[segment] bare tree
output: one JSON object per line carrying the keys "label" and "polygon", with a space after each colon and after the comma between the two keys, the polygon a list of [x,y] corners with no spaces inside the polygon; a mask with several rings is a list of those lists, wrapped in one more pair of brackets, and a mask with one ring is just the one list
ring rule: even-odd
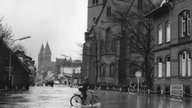
{"label": "bare tree", "polygon": [[[127,18],[129,17],[127,17],[129,13],[130,12],[135,0],[132,0],[130,3],[130,4],[129,8],[125,11],[126,10],[118,10],[118,9],[112,13],[112,17],[109,20],[109,22],[113,23],[113,28],[114,26],[118,28],[119,28],[119,32],[115,34],[115,35],[119,41],[120,43],[119,56],[118,73],[119,84],[126,84],[126,58],[127,60],[126,55],[126,51],[127,39],[126,41],[127,36],[126,31],[127,33]],[[117,7],[119,7],[118,5]]]}
{"label": "bare tree", "polygon": [[13,44],[14,40],[13,37],[14,37],[11,27],[8,26],[8,24],[5,24],[5,25],[2,23],[3,19],[2,17],[0,20],[0,38],[4,40],[3,41],[12,49],[12,51],[20,50],[26,52],[26,51],[25,47],[21,44]]}
{"label": "bare tree", "polygon": [[1,18],[0,21],[0,38],[2,38],[7,45],[10,46],[10,45],[13,40],[13,36],[11,28],[6,24],[7,25],[3,25],[2,22],[3,18]]}
{"label": "bare tree", "polygon": [[[141,58],[140,61],[134,60],[132,59],[134,58],[129,59],[129,62],[134,64],[143,71],[142,72],[147,84],[147,87],[150,88],[152,87],[153,81],[154,72],[153,71],[153,49],[154,45],[153,42],[153,38],[152,33],[154,29],[153,26],[152,20],[147,18],[145,18],[145,14],[154,8],[156,7],[153,5],[147,5],[149,6],[142,9],[141,8],[139,12],[136,8],[134,11],[130,10],[129,9],[127,13],[124,12],[123,14],[122,12],[117,10],[113,12],[112,16],[110,20],[113,24],[114,22],[115,28],[117,25],[120,29],[120,31],[113,36],[115,36],[119,39],[120,43],[120,51],[119,70],[119,79],[120,83],[121,83],[125,82],[122,80],[125,79],[126,75],[125,76],[126,66],[126,56],[128,51],[126,51],[127,49],[127,44],[129,47],[129,53],[134,54],[139,54]],[[130,49],[132,49],[132,52],[130,52]],[[128,13],[129,11],[129,15]]]}
{"label": "bare tree", "polygon": [[143,60],[142,59],[142,64],[140,65],[139,66],[143,73],[143,75],[146,81],[148,89],[149,88],[151,88],[153,83],[154,71],[154,57],[153,53],[154,43],[153,44],[154,40],[152,33],[154,30],[152,19],[145,18],[144,14],[142,13],[132,13],[131,16],[133,17],[129,17],[128,22],[127,20],[128,25],[127,29],[128,29],[131,35],[129,38],[128,36],[129,42],[130,40],[129,44],[128,44],[133,51],[135,53],[139,54]]}

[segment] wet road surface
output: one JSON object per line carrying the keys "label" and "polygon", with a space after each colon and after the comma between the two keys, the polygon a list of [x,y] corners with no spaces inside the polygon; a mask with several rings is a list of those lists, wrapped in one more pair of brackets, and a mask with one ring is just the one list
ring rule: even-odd
{"label": "wet road surface", "polygon": [[[62,86],[48,87],[42,86],[44,87],[31,87],[29,91],[23,92],[4,92],[0,91],[0,108],[76,108],[70,106],[70,102],[69,101],[71,97],[74,93],[78,92],[78,88],[73,88]],[[98,91],[97,93],[100,99],[101,103],[101,104],[96,105],[92,106],[85,106],[88,108],[192,108],[192,98],[184,98],[184,102],[176,101],[170,101],[169,97],[156,95],[141,95],[131,94],[129,95],[124,93],[114,92],[102,91]]]}

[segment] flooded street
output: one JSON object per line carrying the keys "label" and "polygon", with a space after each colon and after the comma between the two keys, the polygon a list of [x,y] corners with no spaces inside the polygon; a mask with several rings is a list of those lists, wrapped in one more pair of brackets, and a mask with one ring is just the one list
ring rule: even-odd
{"label": "flooded street", "polygon": [[[43,86],[44,87],[31,87],[29,91],[23,92],[12,92],[6,93],[1,91],[0,94],[0,108],[72,108],[69,101],[74,92],[75,93],[78,92],[77,88],[72,88],[64,86],[47,87]],[[131,94],[129,95],[125,93],[113,92],[104,91],[101,91],[97,92],[101,102],[101,106],[93,106],[96,108],[96,107],[101,108],[129,108],[127,107],[136,108],[191,108],[192,106],[192,99],[190,98],[185,98],[183,102],[177,101],[170,101],[169,97],[164,96],[152,95],[141,95]],[[92,107],[90,106],[89,107],[94,108]]]}
{"label": "flooded street", "polygon": [[25,92],[13,93],[6,93],[2,98],[1,96],[0,103],[0,108],[68,108],[70,107],[70,103],[69,102],[70,98],[73,94],[73,93],[77,92],[77,90],[76,88],[72,88],[61,86],[57,86],[53,87],[31,87],[29,91]]}

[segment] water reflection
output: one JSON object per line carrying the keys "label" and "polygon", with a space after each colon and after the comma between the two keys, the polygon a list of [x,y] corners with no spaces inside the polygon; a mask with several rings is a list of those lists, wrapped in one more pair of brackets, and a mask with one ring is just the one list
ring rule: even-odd
{"label": "water reflection", "polygon": [[184,108],[183,103],[182,101],[170,101],[170,108]]}
{"label": "water reflection", "polygon": [[140,98],[138,94],[137,99],[136,108],[141,108],[140,103]]}
{"label": "water reflection", "polygon": [[[0,92],[0,108],[73,108],[75,107],[71,107],[69,102],[70,98],[73,94],[77,92],[77,88],[68,88],[64,87],[60,88],[56,87],[52,88],[46,87],[33,87],[35,88],[31,88],[28,92],[20,92],[14,93],[16,92],[10,93],[4,93]],[[113,92],[108,92],[100,91],[99,94],[100,102],[101,102],[99,107],[98,105],[87,107],[88,108],[192,108],[192,99],[190,98],[184,98],[183,102],[177,101],[170,101],[169,97],[168,96],[154,95],[145,95],[129,94]]]}

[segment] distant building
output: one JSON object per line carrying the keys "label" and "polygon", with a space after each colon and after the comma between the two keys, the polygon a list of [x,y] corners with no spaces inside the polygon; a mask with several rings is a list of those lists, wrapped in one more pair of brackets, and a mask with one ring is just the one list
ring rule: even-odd
{"label": "distant building", "polygon": [[[0,89],[15,89],[13,90],[22,89],[29,89],[29,83],[30,71],[29,69],[18,57],[4,42],[0,37]],[[11,62],[11,66],[10,64]]]}
{"label": "distant building", "polygon": [[147,16],[153,18],[154,20],[154,25],[155,33],[154,31],[155,47],[154,53],[155,57],[155,70],[154,89],[160,91],[160,90],[169,91],[170,85],[171,84],[183,84],[185,93],[192,94],[192,61],[191,57],[192,53],[192,37],[191,39],[192,29],[191,17],[192,9],[192,0],[163,0],[162,4],[156,9],[149,13]]}
{"label": "distant building", "polygon": [[15,53],[17,56],[22,62],[25,66],[27,66],[30,71],[29,78],[29,83],[30,85],[34,85],[35,83],[36,70],[37,70],[35,66],[35,62],[36,61],[32,60],[32,58],[26,55],[24,51],[19,51],[18,49]]}
{"label": "distant building", "polygon": [[61,64],[60,67],[60,74],[58,75],[59,79],[61,82],[61,83],[70,85],[71,84],[76,84],[80,83],[81,79],[80,81],[81,77],[81,61],[79,60],[72,61],[72,59],[67,60],[66,58]]}
{"label": "distant building", "polygon": [[[45,49],[43,45],[42,45],[38,55],[38,71],[39,77],[41,77],[40,79],[43,81],[43,80],[47,79],[48,72],[49,70],[49,74],[51,71],[54,75],[55,73],[55,62],[52,62],[51,59],[52,54],[48,43],[47,41]],[[42,77],[41,76],[42,74]]]}
{"label": "distant building", "polygon": [[61,68],[63,63],[68,60],[66,58],[62,59],[64,58],[56,58],[55,67],[55,72],[56,70],[55,74],[56,73],[55,77],[56,75],[56,79],[59,79],[60,72],[60,68]]}

